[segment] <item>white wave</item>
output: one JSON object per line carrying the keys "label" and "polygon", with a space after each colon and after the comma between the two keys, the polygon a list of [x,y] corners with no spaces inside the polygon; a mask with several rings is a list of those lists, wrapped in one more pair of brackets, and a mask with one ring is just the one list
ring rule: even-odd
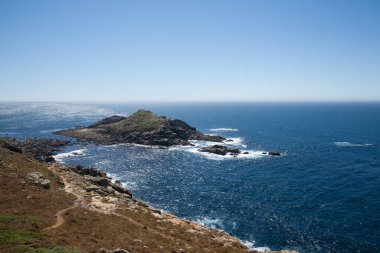
{"label": "white wave", "polygon": [[244,241],[240,241],[249,248],[252,249],[254,249],[254,247],[256,243],[257,242],[253,241],[243,240]]}
{"label": "white wave", "polygon": [[0,132],[0,135],[17,135],[21,133],[13,132]]}
{"label": "white wave", "polygon": [[140,147],[152,149],[167,149],[167,147],[158,145],[147,145],[143,144],[131,143],[126,143],[125,145],[133,146],[138,147]]}
{"label": "white wave", "polygon": [[111,178],[111,182],[114,183],[117,181],[119,181],[123,187],[128,189],[129,190],[134,190],[138,187],[137,186],[136,182],[131,181],[127,181],[122,178],[119,174],[107,172],[107,177]]}
{"label": "white wave", "polygon": [[[227,137],[225,141],[222,142],[222,144],[224,144],[230,146],[241,147],[245,148],[248,146],[244,144],[244,139],[240,137],[235,137],[231,138]],[[221,142],[217,142],[198,140],[189,140],[191,144],[201,147],[208,146],[217,145],[221,145],[221,143]]]}
{"label": "white wave", "polygon": [[[207,146],[211,146],[209,145],[196,145],[194,146],[178,146],[170,147],[169,150],[173,151],[173,150],[189,152],[198,155],[200,155],[208,159],[212,160],[216,160],[220,161],[224,160],[243,159],[257,159],[266,156],[265,151],[251,150],[241,150],[241,153],[237,155],[226,154],[225,156],[206,152],[201,152],[198,150],[202,147]],[[211,144],[215,146],[215,143]],[[246,154],[244,153],[247,152]]]}
{"label": "white wave", "polygon": [[215,218],[217,219],[213,219],[209,217],[205,216],[206,217],[200,217],[195,220],[195,222],[196,222],[202,225],[202,226],[211,228],[216,229],[224,229],[223,223],[221,219]]}
{"label": "white wave", "polygon": [[349,142],[334,142],[335,145],[341,147],[366,147],[373,146],[373,144],[361,144]]}
{"label": "white wave", "polygon": [[272,250],[268,247],[253,247],[255,248],[251,248],[259,252],[269,252]]}
{"label": "white wave", "polygon": [[[211,160],[225,160],[244,159],[256,159],[261,158],[265,156],[262,151],[248,150],[243,150],[241,154],[235,155],[227,154],[223,156],[224,155],[220,155],[206,152],[201,152],[197,150],[196,153],[200,154],[205,157]],[[244,154],[244,152],[248,152],[248,154]]]}
{"label": "white wave", "polygon": [[45,133],[50,133],[62,130],[64,129],[49,129],[47,130],[42,130],[39,132],[44,134]]}
{"label": "white wave", "polygon": [[[216,142],[196,140],[190,140],[190,143],[194,146],[177,146],[169,147],[169,150],[173,150],[184,151],[203,156],[211,160],[217,160],[222,161],[220,160],[243,159],[254,159],[261,158],[267,155],[265,151],[255,150],[241,150],[241,153],[237,155],[232,155],[228,154],[224,156],[216,154],[205,152],[201,152],[198,150],[202,147],[217,145],[221,145],[221,142]],[[232,140],[223,142],[226,146],[230,146],[242,148],[248,147],[243,143],[243,138],[236,137],[238,138],[227,138],[227,140]]]}
{"label": "white wave", "polygon": [[53,157],[55,160],[61,163],[64,163],[63,160],[68,157],[79,156],[80,156],[84,155],[84,151],[87,149],[82,149],[78,150],[75,150],[70,152],[62,153],[55,155]]}
{"label": "white wave", "polygon": [[268,247],[255,247],[256,243],[257,242],[253,241],[243,240],[245,241],[240,241],[250,249],[252,249],[258,252],[269,252],[272,250]]}
{"label": "white wave", "polygon": [[235,132],[240,131],[236,128],[214,128],[210,129],[210,131],[215,132],[226,132],[230,131],[231,132]]}
{"label": "white wave", "polygon": [[245,148],[248,146],[244,144],[244,139],[240,137],[236,137],[234,138],[228,138],[224,141],[222,142],[225,144],[233,146],[237,146]]}

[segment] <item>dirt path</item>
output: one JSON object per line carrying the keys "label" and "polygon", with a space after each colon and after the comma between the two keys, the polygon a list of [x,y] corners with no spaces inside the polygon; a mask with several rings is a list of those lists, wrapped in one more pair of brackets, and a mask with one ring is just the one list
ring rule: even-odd
{"label": "dirt path", "polygon": [[[48,167],[49,170],[60,177],[64,184],[64,191],[72,194],[76,196],[77,199],[74,202],[72,206],[60,210],[55,214],[56,220],[56,222],[52,225],[44,229],[46,231],[59,228],[61,226],[65,223],[64,215],[70,210],[74,209],[74,208],[82,206],[86,206],[84,199],[84,193],[79,192],[79,191],[74,189],[74,185],[73,185],[67,181],[65,177],[56,171],[57,167],[53,165]],[[175,240],[177,239],[173,237],[151,228],[147,228],[147,231],[154,234],[158,235],[168,240]],[[120,217],[129,221],[130,223],[135,225],[141,228],[144,228],[144,225],[142,223],[138,222],[131,218],[121,214],[115,213],[113,214],[116,215]]]}
{"label": "dirt path", "polygon": [[71,184],[67,182],[67,180],[61,175],[55,171],[56,167],[56,166],[53,165],[48,167],[49,170],[60,177],[64,184],[64,189],[65,191],[74,195],[77,197],[72,206],[60,210],[55,214],[56,218],[56,222],[53,225],[48,227],[43,230],[48,230],[55,229],[63,225],[65,221],[63,215],[68,211],[82,205],[84,201],[84,194],[81,194],[75,191],[73,191],[73,188]]}

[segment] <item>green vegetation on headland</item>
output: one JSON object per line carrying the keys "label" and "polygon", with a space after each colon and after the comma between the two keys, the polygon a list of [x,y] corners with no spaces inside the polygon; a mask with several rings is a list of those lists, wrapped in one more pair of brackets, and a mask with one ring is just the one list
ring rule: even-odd
{"label": "green vegetation on headland", "polygon": [[[89,141],[101,144],[122,143],[133,143],[147,145],[157,145],[166,147],[176,145],[193,145],[189,140],[200,140],[214,142],[227,143],[232,141],[220,136],[203,134],[193,127],[181,120],[175,119],[170,119],[165,116],[160,116],[156,115],[150,111],[140,109],[136,112],[128,117],[114,115],[103,119],[87,127],[74,128],[55,132],[57,134],[76,138],[80,140]],[[197,151],[212,153],[225,156],[229,154],[235,157],[249,154],[248,151],[241,152],[241,150],[220,145],[212,145],[214,146],[202,147]],[[267,152],[262,155],[281,155],[277,152]]]}
{"label": "green vegetation on headland", "polygon": [[89,126],[89,128],[100,128],[107,129],[108,131],[122,135],[133,132],[143,133],[145,132],[158,130],[164,128],[168,120],[167,120],[165,116],[158,116],[149,111],[143,110],[140,109],[129,117],[123,117],[115,115],[104,119],[98,122],[93,125]]}
{"label": "green vegetation on headland", "polygon": [[61,247],[55,247],[51,248],[41,247],[41,249],[38,245],[46,244],[49,239],[48,235],[44,233],[40,232],[40,226],[42,222],[40,218],[35,216],[12,215],[4,214],[0,214],[0,251],[9,252],[42,253],[80,253],[77,251],[69,248]]}
{"label": "green vegetation on headland", "polygon": [[147,145],[171,146],[176,145],[190,145],[189,140],[201,140],[218,142],[222,142],[225,138],[218,136],[204,134],[198,131],[193,127],[181,120],[174,119],[170,119],[164,116],[159,116],[147,110],[139,110],[128,117],[124,117],[115,115],[101,120],[93,124],[88,127],[63,130],[55,132],[57,134],[73,137],[81,140],[92,141],[98,143],[133,143]]}

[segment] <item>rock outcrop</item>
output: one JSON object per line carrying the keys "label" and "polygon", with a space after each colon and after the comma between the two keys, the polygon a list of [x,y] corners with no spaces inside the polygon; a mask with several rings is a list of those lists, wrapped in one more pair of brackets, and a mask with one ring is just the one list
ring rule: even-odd
{"label": "rock outcrop", "polygon": [[172,146],[175,145],[190,145],[189,140],[203,140],[208,141],[221,142],[225,140],[224,137],[204,134],[196,130],[196,128],[192,127],[182,120],[174,119],[169,119],[164,116],[158,116],[149,111],[143,110],[139,110],[128,117],[117,116],[115,115],[101,120],[93,124],[86,128],[77,128],[58,131],[54,133],[67,136],[83,140],[92,141],[96,143],[133,143],[147,145]]}
{"label": "rock outcrop", "polygon": [[111,179],[107,175],[106,173],[98,169],[92,168],[85,168],[79,165],[70,165],[66,166],[66,170],[70,170],[80,175],[85,176],[88,183],[87,184],[86,188],[85,188],[87,192],[96,192],[102,195],[107,195],[114,194],[121,195],[119,194],[127,195],[128,198],[132,198],[132,194],[124,187],[119,183],[113,183]]}
{"label": "rock outcrop", "polygon": [[54,158],[52,157],[53,153],[57,151],[62,149],[62,148],[71,142],[66,140],[50,139],[46,139],[28,138],[24,140],[19,140],[12,138],[2,137],[0,140],[0,146],[1,146],[13,152],[21,153],[31,158],[47,162],[53,162]]}
{"label": "rock outcrop", "polygon": [[32,172],[27,174],[26,179],[30,182],[43,188],[48,189],[50,188],[51,184],[51,180],[48,179],[43,175],[39,172]]}
{"label": "rock outcrop", "polygon": [[203,147],[198,150],[198,151],[202,152],[206,152],[221,155],[226,155],[229,153],[235,155],[237,155],[241,153],[242,152],[238,149],[233,148],[229,148],[225,146],[219,145],[212,145],[214,146]]}
{"label": "rock outcrop", "polygon": [[281,156],[281,153],[277,152],[263,152],[262,154],[266,155],[277,156]]}

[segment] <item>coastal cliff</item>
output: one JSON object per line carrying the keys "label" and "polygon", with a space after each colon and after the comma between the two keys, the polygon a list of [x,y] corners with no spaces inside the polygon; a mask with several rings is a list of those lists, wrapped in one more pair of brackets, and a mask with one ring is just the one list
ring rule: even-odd
{"label": "coastal cliff", "polygon": [[[67,253],[90,252],[119,252],[123,253],[160,252],[256,252],[243,244],[236,238],[231,236],[224,232],[203,227],[198,224],[178,218],[150,207],[142,201],[133,198],[131,193],[117,182],[112,181],[104,172],[93,168],[85,168],[74,165],[47,164],[36,160],[36,154],[46,152],[37,149],[32,152],[26,152],[25,143],[12,139],[1,139],[0,146],[0,176],[1,180],[0,197],[0,252],[53,252]],[[50,139],[51,146],[56,142]]]}
{"label": "coastal cliff", "polygon": [[189,125],[184,121],[176,119],[170,119],[164,116],[158,116],[151,112],[146,110],[139,110],[128,117],[119,116],[115,115],[101,120],[87,127],[82,127],[54,132],[57,134],[102,144],[107,143],[131,143],[147,145],[172,146],[175,145],[190,145],[189,140],[201,140],[217,142],[221,142],[225,140],[224,137],[212,135],[207,135],[200,132],[195,128]]}

